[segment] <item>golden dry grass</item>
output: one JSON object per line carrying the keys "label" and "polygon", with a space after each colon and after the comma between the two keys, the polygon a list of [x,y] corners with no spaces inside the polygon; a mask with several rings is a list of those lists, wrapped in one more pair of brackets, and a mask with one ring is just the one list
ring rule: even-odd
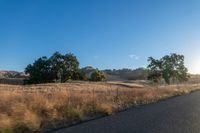
{"label": "golden dry grass", "polygon": [[24,86],[4,85],[0,85],[0,133],[20,133],[43,132],[47,130],[64,126],[87,119],[93,117],[100,115],[109,115],[114,113],[118,111],[131,106],[149,103],[153,102],[170,97],[176,95],[184,94],[197,89],[199,85],[195,84],[189,84],[165,86],[161,86],[157,87],[153,86],[140,84],[112,83],[101,83],[79,82],[73,82],[75,83],[57,84],[50,84],[36,85]]}

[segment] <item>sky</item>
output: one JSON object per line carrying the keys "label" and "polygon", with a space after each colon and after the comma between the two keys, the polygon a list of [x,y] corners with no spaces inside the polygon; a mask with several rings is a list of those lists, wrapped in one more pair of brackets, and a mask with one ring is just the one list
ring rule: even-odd
{"label": "sky", "polygon": [[45,56],[51,56],[56,50],[64,54],[71,52],[75,54],[79,60],[81,67],[90,66],[101,69],[112,69],[129,68],[134,69],[138,67],[146,67],[148,63],[146,59],[150,56],[155,58],[159,58],[167,54],[176,53],[185,55],[185,63],[188,68],[190,73],[200,73],[200,0],[16,0],[0,0],[0,70],[10,70],[23,71],[27,65],[34,62],[38,57]]}

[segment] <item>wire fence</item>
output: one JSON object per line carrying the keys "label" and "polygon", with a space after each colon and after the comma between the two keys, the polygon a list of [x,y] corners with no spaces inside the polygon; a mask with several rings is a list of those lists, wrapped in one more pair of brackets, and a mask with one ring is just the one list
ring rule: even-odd
{"label": "wire fence", "polygon": [[53,123],[55,127],[66,125],[74,122],[75,121],[81,121],[93,117],[100,115],[109,115],[116,112],[135,106],[148,103],[154,102],[173,96],[183,94],[196,90],[200,88],[200,84],[196,81],[188,81],[187,83],[167,85],[165,84],[152,84],[141,82],[143,83],[124,83],[120,82],[111,83],[81,82],[61,84],[28,85],[24,86],[12,85],[0,85],[0,116],[5,115],[14,121],[19,120],[26,122],[23,115],[29,112],[33,113],[35,117],[42,121],[39,128],[43,128],[47,129],[48,124],[51,128]]}

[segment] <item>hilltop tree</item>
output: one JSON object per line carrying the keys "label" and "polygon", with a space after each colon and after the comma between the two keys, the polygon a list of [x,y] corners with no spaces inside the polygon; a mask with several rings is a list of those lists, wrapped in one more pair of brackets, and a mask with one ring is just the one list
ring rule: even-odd
{"label": "hilltop tree", "polygon": [[167,55],[158,60],[155,59],[151,57],[149,57],[148,61],[151,63],[148,65],[149,71],[150,69],[149,75],[149,79],[153,80],[154,82],[158,82],[163,78],[167,84],[170,84],[171,80],[173,81],[177,81],[182,82],[187,81],[189,77],[187,73],[188,71],[186,67],[184,65],[184,56],[173,53],[174,54]]}

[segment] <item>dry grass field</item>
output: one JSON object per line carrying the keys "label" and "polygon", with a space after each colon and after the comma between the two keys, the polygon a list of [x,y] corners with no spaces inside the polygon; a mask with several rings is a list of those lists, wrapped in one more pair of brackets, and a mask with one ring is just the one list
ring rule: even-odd
{"label": "dry grass field", "polygon": [[42,132],[72,124],[76,122],[80,122],[100,115],[109,115],[114,113],[118,111],[132,106],[154,102],[163,99],[173,96],[187,93],[198,89],[199,85],[197,84],[186,84],[166,86],[154,86],[143,83],[128,83],[114,82],[106,83],[84,82],[72,82],[74,83],[56,84],[30,85],[25,86],[15,85],[0,85],[0,133],[21,133]]}

